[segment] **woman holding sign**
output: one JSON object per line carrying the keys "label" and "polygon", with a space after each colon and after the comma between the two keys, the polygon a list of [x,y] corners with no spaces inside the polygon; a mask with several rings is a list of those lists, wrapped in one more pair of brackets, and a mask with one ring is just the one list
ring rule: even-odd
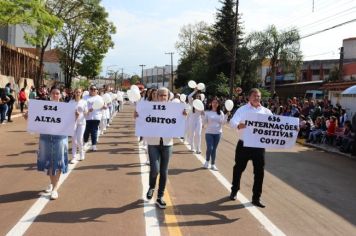
{"label": "woman holding sign", "polygon": [[208,111],[205,112],[204,121],[204,125],[206,125],[206,131],[205,135],[206,141],[206,161],[203,168],[209,168],[209,163],[211,159],[211,169],[217,171],[218,169],[215,164],[217,147],[219,143],[222,131],[222,126],[226,123],[229,112],[226,116],[221,110],[221,107],[218,98],[214,97],[209,104]]}
{"label": "woman holding sign", "polygon": [[[58,183],[61,173],[66,173],[68,168],[68,137],[61,135],[56,135],[40,134],[38,155],[37,164],[37,170],[42,171],[47,170],[47,174],[49,175],[50,179],[50,184],[45,191],[51,193],[50,198],[53,200],[58,199]],[[50,91],[50,95],[51,101],[60,102],[61,96],[60,90],[57,86],[53,86]],[[26,112],[24,116],[26,120],[28,116]]]}
{"label": "woman holding sign", "polygon": [[230,197],[231,200],[236,200],[237,196],[237,193],[240,188],[240,182],[241,176],[246,167],[249,160],[251,159],[253,163],[254,171],[254,180],[252,202],[253,205],[263,208],[265,207],[260,201],[260,197],[262,192],[262,188],[264,176],[265,154],[265,148],[244,147],[243,133],[246,126],[244,123],[246,118],[246,114],[256,113],[272,115],[271,111],[261,105],[261,93],[258,89],[254,88],[249,91],[249,102],[238,109],[235,113],[233,117],[230,121],[231,127],[238,130],[238,134],[239,140],[236,148],[235,155],[235,164],[233,168],[233,178]]}
{"label": "woman holding sign", "polygon": [[81,161],[85,159],[85,153],[83,145],[83,137],[86,125],[86,121],[85,116],[88,112],[88,106],[86,101],[82,99],[82,91],[79,87],[74,90],[74,94],[72,100],[69,102],[77,104],[76,105],[76,113],[78,117],[76,121],[75,127],[74,134],[72,138],[72,158],[71,163],[73,164],[77,162],[78,160],[76,157],[77,149],[78,147],[79,155],[79,160]]}

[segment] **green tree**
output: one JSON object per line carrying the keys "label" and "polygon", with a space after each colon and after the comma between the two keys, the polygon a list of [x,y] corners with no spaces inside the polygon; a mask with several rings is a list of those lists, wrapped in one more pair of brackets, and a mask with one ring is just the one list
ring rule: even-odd
{"label": "green tree", "polygon": [[131,76],[130,80],[130,84],[133,85],[139,83],[140,83],[141,79],[138,75],[134,75],[132,76]]}
{"label": "green tree", "polygon": [[[70,13],[73,16],[66,20],[62,31],[57,39],[58,46],[62,53],[61,60],[61,65],[64,72],[65,82],[66,86],[70,86],[72,78],[77,74],[79,69],[83,72],[91,66],[93,66],[86,74],[89,78],[97,75],[100,70],[100,65],[106,52],[114,45],[112,40],[111,35],[115,33],[115,28],[113,24],[107,20],[108,15],[104,8],[100,4],[100,0],[87,1],[82,7],[84,7],[83,14],[79,15],[75,10]],[[83,63],[79,63],[80,60]]]}
{"label": "green tree", "polygon": [[273,95],[275,91],[276,73],[278,67],[287,68],[287,70],[290,68],[297,68],[296,64],[300,64],[302,59],[302,54],[300,50],[300,37],[299,33],[296,29],[292,29],[287,31],[278,31],[274,25],[270,25],[265,31],[257,32],[253,32],[248,36],[247,41],[255,57],[260,61],[266,58],[270,60],[271,74],[271,84],[270,89]]}

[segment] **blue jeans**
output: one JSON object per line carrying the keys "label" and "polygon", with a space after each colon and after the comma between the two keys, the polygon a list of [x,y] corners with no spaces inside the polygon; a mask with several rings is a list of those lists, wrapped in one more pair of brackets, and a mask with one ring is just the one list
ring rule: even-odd
{"label": "blue jeans", "polygon": [[6,118],[7,106],[7,104],[0,104],[0,122],[3,123],[3,122]]}
{"label": "blue jeans", "polygon": [[98,130],[100,122],[100,120],[87,120],[84,134],[84,143],[88,142],[89,137],[89,133],[91,135],[91,139],[92,145],[96,145],[97,143],[97,138]]}
{"label": "blue jeans", "polygon": [[168,175],[168,168],[169,160],[172,154],[172,146],[149,145],[148,145],[148,151],[150,162],[150,171],[149,184],[150,188],[154,189],[156,184],[156,180],[159,172],[160,175],[159,180],[159,186],[158,193],[157,197],[159,198],[163,197],[167,179]]}
{"label": "blue jeans", "polygon": [[209,162],[211,158],[211,164],[213,165],[215,164],[216,154],[217,147],[220,140],[221,134],[213,134],[207,133],[205,134],[206,142],[206,161]]}

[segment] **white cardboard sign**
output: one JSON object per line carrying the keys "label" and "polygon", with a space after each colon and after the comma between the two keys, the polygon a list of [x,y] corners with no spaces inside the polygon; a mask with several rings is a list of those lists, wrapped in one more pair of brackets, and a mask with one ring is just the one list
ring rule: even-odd
{"label": "white cardboard sign", "polygon": [[136,112],[138,113],[138,117],[136,119],[136,136],[149,137],[183,137],[185,132],[185,117],[183,113],[185,107],[183,103],[161,102],[155,102],[139,101],[136,106]]}
{"label": "white cardboard sign", "polygon": [[298,134],[299,126],[299,120],[298,118],[282,116],[261,114],[255,113],[250,114],[246,115],[245,123],[246,127],[243,134],[244,146],[249,147],[283,149],[291,148],[295,145]]}
{"label": "white cardboard sign", "polygon": [[60,135],[73,136],[75,124],[75,114],[76,104],[74,103],[55,102],[49,101],[29,99],[29,103],[28,118],[28,122],[27,131],[30,132],[42,134]]}

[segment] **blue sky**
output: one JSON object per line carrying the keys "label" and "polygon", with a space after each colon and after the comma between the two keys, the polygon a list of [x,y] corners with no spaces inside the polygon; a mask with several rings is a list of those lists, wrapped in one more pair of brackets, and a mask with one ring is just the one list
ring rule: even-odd
{"label": "blue sky", "polygon": [[[175,48],[180,28],[185,25],[203,21],[214,24],[216,9],[222,7],[218,0],[103,0],[102,4],[109,13],[109,18],[117,26],[117,32],[114,36],[115,48],[110,50],[104,60],[102,74],[105,74],[108,66],[113,65],[110,69],[124,68],[124,72],[129,74],[140,73],[140,64],[145,64],[147,68],[170,64],[170,57],[164,53],[174,51],[174,62],[176,66],[180,56]],[[300,34],[303,35],[355,18],[356,12],[356,0],[315,0],[314,12],[312,12],[312,0],[246,0],[240,2],[239,12],[241,13],[246,33],[265,29],[269,24],[274,24],[280,29],[286,29],[294,24],[300,29]],[[306,60],[333,58],[337,58],[340,46],[341,48],[343,38],[356,37],[356,22],[348,25],[302,40],[301,47]]]}

